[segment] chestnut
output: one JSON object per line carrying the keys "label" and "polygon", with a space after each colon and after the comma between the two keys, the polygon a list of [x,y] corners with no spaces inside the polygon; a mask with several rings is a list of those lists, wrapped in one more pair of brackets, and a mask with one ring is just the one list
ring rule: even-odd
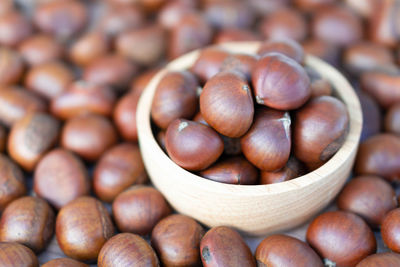
{"label": "chestnut", "polygon": [[232,138],[243,136],[248,130],[253,122],[254,112],[254,105],[250,86],[244,78],[234,72],[225,71],[217,74],[207,81],[200,96],[200,111],[206,122],[219,133]]}
{"label": "chestnut", "polygon": [[333,91],[332,87],[330,83],[327,79],[323,78],[319,78],[319,79],[312,80],[311,83],[310,88],[311,86],[311,98],[325,95],[329,96],[332,95],[332,91]]}
{"label": "chestnut", "polygon": [[5,14],[13,10],[14,8],[14,0],[3,0],[2,2],[1,0],[0,7],[0,16]]}
{"label": "chestnut", "polygon": [[0,47],[0,87],[12,85],[18,83],[22,76],[23,75],[24,67],[23,61],[20,55],[15,51],[6,47]]}
{"label": "chestnut", "polygon": [[62,131],[61,141],[61,145],[65,148],[77,154],[86,160],[90,161],[94,161],[100,158],[101,155],[109,148],[117,142],[117,134],[115,129],[111,122],[105,117],[95,114],[87,114],[75,117],[74,117],[66,121]]}
{"label": "chestnut", "polygon": [[327,42],[320,39],[312,38],[314,39],[308,39],[307,41],[303,42],[303,48],[305,52],[305,53],[313,55],[318,57],[336,67],[340,66],[341,56],[342,55],[341,50],[340,50],[338,45],[331,44],[330,42]]}
{"label": "chestnut", "polygon": [[5,242],[17,242],[25,245],[36,252],[42,251],[46,246],[53,235],[55,216],[53,211],[46,201],[40,198],[27,196],[15,200],[9,204],[3,212],[0,222],[0,241]]}
{"label": "chestnut", "polygon": [[15,46],[19,45],[22,41],[30,36],[33,32],[31,24],[26,17],[18,11],[10,11],[0,16],[0,45],[9,46]]}
{"label": "chestnut", "polygon": [[212,128],[203,124],[183,119],[176,119],[170,123],[167,129],[166,136],[166,149],[168,154],[173,161],[184,169],[195,171],[203,170],[216,161],[222,153],[224,148],[221,138]]}
{"label": "chestnut", "polygon": [[115,92],[108,86],[97,85],[92,83],[81,80],[69,84],[67,90],[51,100],[50,105],[50,109],[52,114],[61,119],[68,119],[82,114],[93,113],[105,116],[111,116],[116,99]]}
{"label": "chestnut", "polygon": [[2,265],[6,267],[10,266],[33,267],[39,267],[38,259],[31,249],[25,246],[15,242],[0,242],[0,261]]}
{"label": "chestnut", "polygon": [[158,267],[159,263],[158,259],[154,251],[150,245],[141,237],[137,235],[129,233],[122,233],[113,237],[107,241],[101,249],[98,258],[98,266],[101,267],[133,266],[139,266]]}
{"label": "chestnut", "polygon": [[313,266],[318,267],[324,267],[322,261],[313,249],[306,243],[301,241],[296,238],[284,235],[279,234],[275,234],[263,239],[256,249],[255,256],[258,266],[278,267],[287,266],[291,266],[294,264],[299,267]]}
{"label": "chestnut", "polygon": [[191,70],[201,81],[205,83],[212,77],[220,71],[224,60],[228,57],[230,53],[220,48],[216,47],[210,47],[201,50],[198,57],[191,68]]}
{"label": "chestnut", "polygon": [[293,129],[294,141],[293,139],[294,149],[294,155],[301,161],[311,163],[325,162],[337,152],[344,142],[347,136],[349,125],[349,116],[345,105],[339,100],[331,96],[321,96],[312,99],[305,105],[295,113],[295,121]]}
{"label": "chestnut", "polygon": [[370,8],[374,11],[370,14],[368,29],[369,38],[374,42],[390,47],[395,47],[398,43],[399,29],[399,25],[397,17],[398,7],[396,1],[372,1],[374,2],[369,4],[373,7]]}
{"label": "chestnut", "polygon": [[371,137],[362,142],[359,148],[354,169],[356,174],[363,175],[376,175],[384,178],[390,182],[396,181],[400,181],[400,138],[392,134],[384,133],[386,134],[379,134]]}
{"label": "chestnut", "polygon": [[120,134],[124,140],[129,141],[138,141],[138,136],[136,122],[136,110],[140,95],[135,93],[128,93],[119,99],[114,108],[113,117],[114,123]]}
{"label": "chestnut", "polygon": [[400,217],[400,208],[396,208],[389,212],[383,219],[381,226],[381,235],[384,242],[387,247],[394,252],[399,253],[400,253],[400,243],[399,232],[398,232],[400,229],[399,225]]}
{"label": "chestnut", "polygon": [[285,165],[289,158],[291,147],[291,120],[288,112],[280,111],[261,107],[256,112],[253,124],[250,129],[241,139],[241,145],[244,156],[254,165],[262,171],[277,171]]}
{"label": "chestnut", "polygon": [[297,5],[295,6],[302,10],[311,11],[317,10],[327,4],[333,4],[337,1],[335,0],[294,0],[294,4]]}
{"label": "chestnut", "polygon": [[52,37],[44,34],[34,35],[27,39],[22,42],[19,46],[19,51],[22,56],[27,63],[32,66],[38,65],[44,63],[58,60],[62,58],[64,53],[64,49],[62,45]]}
{"label": "chestnut", "polygon": [[21,197],[27,193],[27,188],[25,184],[24,174],[23,173],[19,166],[9,159],[6,155],[0,154],[0,188],[2,188],[2,193],[0,196],[0,214],[10,202]]}
{"label": "chestnut", "polygon": [[[131,187],[117,196],[113,202],[112,206],[113,216],[118,228],[122,232],[129,232],[144,235],[149,234],[157,223],[163,218],[169,215],[172,210],[161,193],[153,187],[140,185]],[[142,215],[146,213],[146,217]]]}
{"label": "chestnut", "polygon": [[49,261],[42,265],[41,267],[89,267],[89,265],[83,263],[69,258],[58,258]]}
{"label": "chestnut", "polygon": [[400,103],[398,103],[393,105],[388,109],[388,110],[385,116],[384,123],[384,127],[387,132],[390,132],[395,134],[400,135]]}
{"label": "chestnut", "polygon": [[[8,133],[5,127],[1,125],[0,126],[0,152],[5,152],[7,144]],[[0,209],[1,211],[1,207]]]}
{"label": "chestnut", "polygon": [[220,161],[216,163],[210,167],[204,170],[199,173],[202,177],[222,183],[247,185],[256,184],[258,179],[258,172],[256,168],[245,159],[242,157],[232,157]]}
{"label": "chestnut", "polygon": [[44,113],[36,112],[34,113],[30,113],[15,123],[11,129],[7,146],[10,157],[18,163],[21,167],[27,171],[32,171],[44,154],[55,145],[58,139],[60,128],[59,122],[53,117]]}
{"label": "chestnut", "polygon": [[228,227],[222,226],[218,226],[210,229],[204,236],[201,241],[200,246],[201,259],[204,267],[225,266],[242,266],[255,267],[256,263],[251,251],[242,238],[236,231]]}
{"label": "chestnut", "polygon": [[367,257],[357,264],[356,267],[378,267],[382,266],[389,267],[396,267],[400,265],[400,255],[396,253],[390,252],[386,252],[384,253],[380,253],[371,255]]}
{"label": "chestnut", "polygon": [[157,14],[157,22],[164,28],[169,30],[176,26],[181,18],[184,15],[195,11],[193,3],[197,1],[182,1],[178,0],[176,1],[167,1],[160,10]]}
{"label": "chestnut", "polygon": [[294,157],[292,155],[288,160],[286,164],[283,168],[279,170],[274,172],[268,171],[262,171],[260,174],[260,184],[270,184],[282,182],[290,180],[301,176],[307,173],[307,169],[302,162],[301,162]]}
{"label": "chestnut", "polygon": [[253,70],[258,58],[254,55],[242,53],[236,53],[228,56],[223,62],[221,67],[221,71],[225,71],[238,72],[238,73],[243,75],[250,83],[251,79],[251,74]]}
{"label": "chestnut", "polygon": [[151,116],[156,125],[165,130],[171,122],[176,119],[181,118],[189,119],[194,116],[194,115],[197,110],[197,91],[199,84],[195,76],[191,73],[187,71],[181,71],[177,72],[168,72],[160,81],[157,86],[154,96],[151,109]]}
{"label": "chestnut", "polygon": [[109,36],[114,37],[124,32],[132,29],[136,29],[143,26],[145,22],[145,17],[142,11],[137,6],[133,5],[113,5],[108,7],[105,14],[101,19],[99,25],[100,30]]}
{"label": "chestnut", "polygon": [[100,32],[91,32],[84,35],[75,41],[72,45],[69,52],[69,57],[73,63],[81,66],[85,66],[89,64],[99,57],[105,55],[109,50],[109,41],[107,37],[104,33]]}
{"label": "chestnut", "polygon": [[264,55],[257,62],[254,67],[252,74],[252,80],[255,97],[258,104],[281,110],[285,110],[296,109],[303,105],[309,98],[311,93],[310,86],[310,80],[306,72],[302,66],[293,59],[279,53],[272,52]]}
{"label": "chestnut", "polygon": [[84,164],[80,159],[70,152],[63,149],[57,148],[46,154],[39,162],[35,170],[33,183],[34,191],[38,196],[46,200],[56,208],[59,209],[78,197],[89,194],[90,188],[89,176]]}
{"label": "chestnut", "polygon": [[323,213],[315,218],[308,227],[306,237],[308,242],[324,260],[325,265],[335,266],[354,266],[359,262],[368,256],[376,252],[376,241],[373,233],[366,223],[358,216],[349,212],[337,211]]}
{"label": "chestnut", "polygon": [[374,227],[376,227],[380,225],[385,215],[391,210],[397,208],[397,201],[395,192],[391,185],[380,177],[368,175],[370,176],[359,176],[352,179],[343,189],[337,199],[337,205],[339,209],[355,213],[363,218],[367,222]]}
{"label": "chestnut", "polygon": [[155,250],[159,256],[163,266],[169,267],[176,266],[197,266],[201,265],[200,254],[200,242],[205,232],[201,225],[191,218],[187,216],[178,214],[174,214],[162,219],[153,229],[151,237],[151,243]]}
{"label": "chestnut", "polygon": [[133,80],[131,84],[130,92],[131,92],[137,95],[138,96],[140,96],[144,90],[159,71],[159,69],[160,68],[156,67],[143,72],[142,72],[137,76]]}
{"label": "chestnut", "polygon": [[219,31],[216,35],[214,39],[214,44],[219,44],[229,42],[234,42],[255,41],[261,41],[262,38],[256,33],[250,30],[233,28],[226,28],[228,29],[223,29]]}
{"label": "chestnut", "polygon": [[369,19],[374,12],[376,12],[375,7],[376,9],[376,4],[380,1],[370,0],[361,1],[355,0],[345,0],[344,3],[358,14],[363,17]]}
{"label": "chestnut", "polygon": [[268,53],[275,52],[283,54],[286,56],[291,58],[300,63],[302,63],[304,59],[304,53],[303,49],[300,44],[293,40],[289,39],[276,39],[272,40],[269,40],[261,43],[261,44],[257,52],[258,55],[262,56]]}
{"label": "chestnut", "polygon": [[264,0],[249,0],[249,4],[255,12],[259,15],[268,15],[280,10],[280,9],[285,8],[293,1],[289,0],[280,0],[276,1]]}
{"label": "chestnut", "polygon": [[114,227],[110,217],[106,209],[101,202],[94,198],[85,196],[86,197],[79,197],[61,208],[56,219],[56,235],[58,243],[62,251],[69,257],[82,261],[91,261],[96,260],[101,249],[108,239],[110,239],[114,234]]}
{"label": "chestnut", "polygon": [[371,136],[378,134],[381,131],[382,119],[383,121],[380,107],[375,98],[372,97],[367,93],[361,90],[357,91],[356,92],[360,101],[363,118],[369,118],[363,120],[361,136],[360,141],[363,141]]}
{"label": "chestnut", "polygon": [[104,153],[98,162],[94,170],[93,181],[94,193],[102,200],[108,202],[112,202],[117,195],[133,184],[141,184],[147,182],[147,176],[138,145],[129,143],[123,143],[113,147]]}

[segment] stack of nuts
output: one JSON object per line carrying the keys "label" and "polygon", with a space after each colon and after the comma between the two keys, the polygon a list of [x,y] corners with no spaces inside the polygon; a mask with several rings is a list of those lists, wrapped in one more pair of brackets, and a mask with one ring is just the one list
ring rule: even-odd
{"label": "stack of nuts", "polygon": [[169,72],[162,78],[157,86],[153,100],[151,114],[154,123],[162,130],[158,135],[168,154],[173,161],[186,170],[198,172],[200,176],[223,183],[251,185],[258,183],[260,170],[260,184],[277,183],[295,178],[322,165],[336,153],[343,143],[347,135],[349,126],[349,116],[345,105],[338,99],[332,96],[332,87],[326,79],[322,78],[312,69],[307,69],[302,66],[304,55],[303,49],[297,42],[290,40],[271,40],[262,44],[257,55],[243,54],[231,54],[221,48],[208,48],[201,51],[191,70]]}
{"label": "stack of nuts", "polygon": [[[387,0],[114,0],[0,0],[0,266],[82,267],[97,263],[99,267],[130,266],[310,266],[400,266],[400,211],[397,192],[400,179],[400,26],[398,1]],[[303,66],[304,51],[317,56],[334,65],[351,81],[361,101],[364,120],[360,149],[355,163],[354,174],[337,198],[334,211],[322,213],[307,226],[307,234],[299,239],[282,234],[268,236],[252,251],[237,231],[225,226],[207,229],[191,218],[175,213],[160,192],[149,183],[137,143],[136,110],[139,97],[153,75],[170,60],[195,49],[231,41],[259,41],[276,40],[265,42],[257,55],[231,54],[215,47],[204,49],[192,69],[168,74],[159,85],[152,112],[153,120],[161,131],[155,133],[173,160],[183,167],[209,179],[237,184],[274,183],[292,179],[318,167],[330,158],[344,141],[348,125],[348,115],[341,101],[331,96],[333,88],[313,70]]]}

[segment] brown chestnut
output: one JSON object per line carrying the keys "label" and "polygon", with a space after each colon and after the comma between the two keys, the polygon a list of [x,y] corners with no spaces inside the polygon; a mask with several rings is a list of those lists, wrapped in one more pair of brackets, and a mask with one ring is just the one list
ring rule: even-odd
{"label": "brown chestnut", "polygon": [[0,223],[0,241],[5,242],[17,242],[27,246],[36,252],[42,251],[46,246],[53,235],[55,216],[53,211],[46,201],[40,198],[27,196],[15,200],[9,204],[3,212]]}
{"label": "brown chestnut", "polygon": [[68,256],[75,259],[83,261],[91,261],[96,260],[101,249],[108,239],[112,237],[114,233],[114,227],[107,210],[100,201],[92,197],[80,197],[65,205],[59,212],[56,221],[56,235],[58,243],[62,251]]}
{"label": "brown chestnut", "polygon": [[145,22],[145,17],[142,11],[137,6],[133,5],[112,5],[107,8],[104,17],[100,21],[99,26],[101,31],[102,31],[111,37],[114,37],[118,35],[123,32],[141,27]]}
{"label": "brown chestnut", "polygon": [[294,0],[294,4],[300,9],[308,11],[312,11],[316,10],[321,7],[322,7],[327,4],[333,4],[338,1],[336,0]]}
{"label": "brown chestnut", "polygon": [[257,61],[258,57],[254,55],[242,53],[236,53],[228,56],[223,62],[221,67],[221,71],[226,71],[237,72],[241,74],[250,82],[251,80],[251,74]]}
{"label": "brown chestnut", "polygon": [[158,259],[154,251],[150,245],[141,237],[137,235],[129,233],[122,233],[113,237],[106,242],[102,248],[99,254],[98,259],[98,267],[136,266],[158,267],[159,263]]}
{"label": "brown chestnut", "polygon": [[13,10],[14,8],[14,0],[4,0],[0,2],[0,16],[5,14]]}
{"label": "brown chestnut", "polygon": [[24,65],[21,56],[15,51],[6,47],[0,47],[0,87],[12,85],[18,83],[21,78],[23,74],[24,69]]}
{"label": "brown chestnut", "polygon": [[191,70],[201,81],[205,83],[212,77],[220,71],[223,63],[225,59],[229,56],[229,52],[217,47],[210,47],[201,50],[198,57],[191,68]]}
{"label": "brown chestnut", "polygon": [[370,14],[368,31],[370,39],[375,42],[387,46],[391,47],[395,47],[398,43],[399,33],[399,27],[400,25],[396,14],[400,11],[396,1],[374,1],[370,4],[372,7],[373,12]]}
{"label": "brown chestnut", "polygon": [[255,256],[258,266],[279,267],[288,267],[294,264],[298,267],[305,267],[309,266],[320,267],[324,267],[322,261],[313,249],[307,244],[296,238],[279,234],[275,234],[263,239],[256,249]]}
{"label": "brown chestnut", "polygon": [[328,42],[318,39],[314,38],[312,39],[308,39],[307,41],[303,42],[303,48],[305,52],[305,53],[313,55],[318,57],[324,60],[334,66],[338,66],[340,65],[341,57],[342,54],[340,49],[338,45],[330,44],[332,43]]}
{"label": "brown chestnut", "polygon": [[135,77],[131,84],[130,92],[137,94],[139,96],[141,95],[144,90],[148,85],[150,82],[159,71],[159,69],[160,68],[156,67],[140,73],[139,75]]}
{"label": "brown chestnut", "polygon": [[242,76],[233,72],[220,72],[207,81],[200,95],[200,110],[203,117],[207,123],[219,133],[232,138],[243,136],[248,130],[253,122],[254,112],[254,105],[250,86]]}
{"label": "brown chestnut", "polygon": [[400,135],[400,103],[398,103],[393,105],[388,109],[388,110],[385,116],[384,125],[385,130],[388,132],[394,133],[395,134]]}
{"label": "brown chestnut", "polygon": [[140,95],[136,93],[132,92],[125,95],[119,99],[115,107],[113,114],[113,118],[115,125],[123,139],[127,141],[138,141],[138,136],[136,122],[136,110]]}
{"label": "brown chestnut", "polygon": [[0,16],[0,45],[9,46],[15,46],[21,43],[25,39],[29,37],[32,33],[32,28],[31,24],[28,20],[24,15],[17,11],[10,11]]}
{"label": "brown chestnut", "polygon": [[262,171],[260,174],[260,184],[270,184],[282,182],[290,180],[301,176],[307,173],[307,170],[303,163],[296,159],[295,157],[291,156],[284,167],[283,168],[279,170],[274,172]]}
{"label": "brown chestnut", "polygon": [[166,29],[170,29],[176,26],[181,18],[183,16],[191,12],[194,12],[194,7],[193,3],[197,1],[183,1],[177,0],[175,1],[167,1],[160,10],[157,15],[157,21],[162,27]]}
{"label": "brown chestnut", "polygon": [[213,43],[218,44],[229,42],[259,41],[261,41],[262,38],[256,33],[250,30],[233,28],[226,28],[228,29],[223,29],[217,33],[214,39]]}
{"label": "brown chestnut", "polygon": [[164,267],[183,266],[197,266],[201,265],[200,254],[200,242],[205,232],[201,225],[191,218],[190,217],[178,214],[174,214],[162,219],[153,229],[151,237],[151,243],[155,250],[159,256]]}
{"label": "brown chestnut", "polygon": [[46,200],[56,208],[59,209],[78,197],[89,194],[90,188],[89,176],[83,163],[80,159],[70,152],[66,150],[58,148],[51,151],[44,156],[39,162],[35,170],[34,175],[33,185],[35,193],[40,197]]}
{"label": "brown chestnut", "polygon": [[257,110],[253,123],[250,129],[241,139],[241,145],[244,156],[254,165],[262,171],[277,171],[285,165],[289,158],[291,147],[291,121],[289,113],[262,107]]}
{"label": "brown chestnut", "polygon": [[64,47],[52,37],[44,34],[34,35],[22,42],[19,47],[19,51],[24,59],[28,64],[32,66],[37,65],[44,63],[61,59],[64,53]]}
{"label": "brown chestnut", "polygon": [[0,242],[0,261],[3,267],[9,267],[14,266],[27,267],[39,267],[38,259],[31,249],[25,246],[15,242]]}
{"label": "brown chestnut", "polygon": [[98,58],[106,54],[109,50],[109,41],[104,33],[98,32],[91,32],[84,35],[74,42],[71,47],[69,52],[69,56],[72,62],[76,64],[81,66],[85,66],[89,64]]}
{"label": "brown chestnut", "polygon": [[380,253],[371,255],[364,259],[355,266],[358,267],[379,267],[383,266],[388,267],[395,267],[400,266],[400,255],[396,253],[390,252],[386,252],[384,253]]}
{"label": "brown chestnut", "polygon": [[339,99],[329,96],[322,96],[311,99],[308,103],[295,113],[295,121],[293,129],[294,141],[294,155],[301,161],[309,163],[325,162],[337,152],[344,142],[347,136],[349,125],[349,116],[345,105]]}
{"label": "brown chestnut", "polygon": [[330,266],[354,266],[364,258],[376,252],[376,241],[373,233],[366,223],[358,216],[349,212],[337,211],[323,213],[316,217],[311,223],[308,228],[306,237],[308,242],[324,260],[325,265]]}
{"label": "brown chestnut", "polygon": [[363,118],[369,118],[363,120],[361,137],[360,140],[361,142],[370,137],[377,134],[381,131],[382,120],[382,116],[380,107],[375,98],[371,97],[368,93],[360,90],[356,90],[356,92],[360,101],[362,112]]}
{"label": "brown chestnut", "polygon": [[102,200],[108,202],[112,202],[117,195],[133,184],[141,184],[147,181],[147,176],[138,145],[127,143],[123,143],[113,147],[104,153],[100,160],[98,162],[95,168],[93,178],[93,185],[95,194]]}
{"label": "brown chestnut", "polygon": [[266,54],[258,60],[254,67],[252,74],[252,80],[254,92],[257,103],[273,108],[281,110],[285,110],[296,109],[303,105],[309,98],[311,93],[310,86],[310,80],[304,68],[297,62],[293,59],[282,54],[273,52]]}
{"label": "brown chestnut", "polygon": [[255,267],[256,263],[251,251],[242,238],[236,231],[228,227],[222,226],[218,226],[210,229],[204,236],[201,241],[200,246],[201,259],[204,267],[231,266],[242,266]]}
{"label": "brown chestnut", "polygon": [[332,87],[330,83],[327,79],[323,78],[319,78],[319,79],[312,80],[311,83],[310,88],[311,86],[311,98],[325,95],[329,96],[332,95],[332,91],[333,91]]}
{"label": "brown chestnut", "polygon": [[389,212],[384,218],[381,225],[381,235],[384,242],[387,247],[394,252],[399,253],[400,253],[400,240],[399,236],[400,232],[400,226],[399,222],[400,220],[400,208],[396,208]]}
{"label": "brown chestnut", "polygon": [[261,44],[258,50],[258,55],[262,56],[268,53],[275,52],[283,54],[286,56],[291,58],[300,63],[302,63],[304,59],[304,53],[303,49],[300,44],[293,40],[289,39],[275,39],[273,40],[269,40],[262,43]]}
{"label": "brown chestnut", "polygon": [[69,258],[58,258],[49,261],[42,265],[40,266],[43,267],[89,267],[89,265],[83,263]]}
{"label": "brown chestnut", "polygon": [[397,201],[395,191],[388,182],[377,176],[361,176],[354,178],[344,187],[337,200],[337,205],[339,209],[355,213],[363,218],[366,222],[375,227],[380,225],[385,215],[391,210],[397,207]]}
{"label": "brown chestnut", "polygon": [[203,124],[182,119],[176,119],[170,123],[167,129],[166,136],[166,149],[169,155],[174,162],[185,169],[195,171],[202,170],[206,168],[216,161],[223,152],[224,146],[220,136],[210,127]]}

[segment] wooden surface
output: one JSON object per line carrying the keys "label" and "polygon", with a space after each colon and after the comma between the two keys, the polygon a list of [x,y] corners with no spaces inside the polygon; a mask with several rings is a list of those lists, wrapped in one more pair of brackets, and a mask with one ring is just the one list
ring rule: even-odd
{"label": "wooden surface", "polygon": [[[313,68],[332,83],[336,89],[336,95],[343,100],[347,107],[350,117],[350,130],[343,146],[327,163],[315,171],[298,178],[278,184],[248,186],[224,184],[205,179],[195,175],[181,168],[169,159],[156,142],[152,133],[150,119],[150,112],[152,100],[158,82],[167,71],[188,69],[198,57],[199,51],[194,51],[172,62],[155,77],[146,89],[139,102],[137,113],[139,140],[145,165],[153,183],[164,195],[174,208],[179,212],[190,216],[208,226],[224,225],[233,227],[247,234],[260,235],[290,228],[305,222],[316,213],[325,207],[339,192],[349,175],[357,150],[361,130],[362,118],[359,101],[352,88],[342,75],[329,65],[314,57],[306,56],[305,64]],[[234,52],[255,53],[260,43],[253,43],[229,44],[223,45],[227,50]]]}

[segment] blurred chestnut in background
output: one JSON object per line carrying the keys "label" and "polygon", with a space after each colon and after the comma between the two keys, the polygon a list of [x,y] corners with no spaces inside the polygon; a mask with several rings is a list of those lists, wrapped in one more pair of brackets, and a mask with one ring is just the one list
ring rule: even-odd
{"label": "blurred chestnut in background", "polygon": [[292,59],[293,59],[299,63],[302,63],[304,59],[304,53],[303,49],[300,44],[293,40],[289,39],[274,39],[262,42],[257,53],[258,55],[262,56],[268,53],[275,52],[280,53]]}
{"label": "blurred chestnut in background", "polygon": [[19,46],[19,51],[23,58],[29,65],[33,66],[52,61],[58,60],[62,58],[64,53],[64,47],[53,37],[48,35],[42,34],[37,34],[39,35],[34,35],[24,40]]}
{"label": "blurred chestnut in background", "polygon": [[385,244],[388,248],[394,252],[399,253],[400,253],[400,237],[399,239],[400,231],[400,208],[396,208],[389,212],[384,218],[381,225],[381,232],[382,238]]}
{"label": "blurred chestnut in background", "polygon": [[385,116],[384,123],[384,127],[386,131],[399,135],[400,135],[400,101],[399,103],[392,105],[388,110]]}
{"label": "blurred chestnut in background", "polygon": [[370,137],[377,134],[381,131],[382,125],[382,116],[380,108],[376,100],[367,93],[360,90],[355,90],[359,98],[361,106],[363,118],[367,118],[363,120],[361,137],[360,140],[361,142]]}
{"label": "blurred chestnut in background", "polygon": [[101,19],[99,25],[99,29],[111,37],[114,37],[124,32],[132,29],[136,29],[143,26],[145,23],[145,17],[143,13],[138,7],[129,5],[130,6],[122,5],[113,5],[108,7],[105,14]]}
{"label": "blurred chestnut in background", "polygon": [[303,43],[304,52],[318,57],[326,61],[332,65],[338,67],[341,60],[341,52],[338,46],[336,45],[331,44],[330,42],[326,42],[319,39],[309,39],[304,42]]}
{"label": "blurred chestnut in background", "polygon": [[31,35],[33,31],[31,23],[28,21],[27,17],[18,11],[10,11],[2,15],[0,13],[0,45],[11,46],[15,46],[21,43],[25,39]]}
{"label": "blurred chestnut in background", "polygon": [[261,41],[262,38],[256,33],[252,31],[247,29],[227,28],[228,29],[223,29],[217,32],[215,36],[214,41],[215,44],[219,44],[229,42],[235,42],[256,41]]}
{"label": "blurred chestnut in background", "polygon": [[70,49],[69,53],[69,57],[72,62],[80,66],[85,66],[89,64],[98,58],[106,54],[109,50],[109,41],[105,34],[100,32],[89,32],[82,36],[73,43]]}
{"label": "blurred chestnut in background", "polygon": [[20,266],[35,267],[39,267],[38,259],[31,249],[25,246],[15,242],[0,242],[0,259],[1,263],[5,266]]}
{"label": "blurred chestnut in background", "polygon": [[176,26],[181,18],[182,17],[186,14],[193,12],[195,12],[195,7],[194,9],[193,3],[196,1],[187,1],[176,0],[172,1],[167,1],[165,5],[163,5],[163,6],[157,14],[157,22],[164,28],[169,30]]}
{"label": "blurred chestnut in background", "polygon": [[159,67],[155,67],[146,71],[142,72],[135,77],[132,82],[131,85],[130,91],[138,96],[140,96],[144,90],[148,85],[150,82],[159,71]]}
{"label": "blurred chestnut in background", "polygon": [[270,184],[282,182],[290,180],[301,176],[307,173],[307,170],[305,165],[295,158],[296,157],[291,156],[284,167],[281,169],[275,172],[263,171],[260,173],[260,184]]}
{"label": "blurred chestnut in background", "polygon": [[0,16],[5,14],[8,13],[14,9],[14,0],[2,0],[0,3]]}
{"label": "blurred chestnut in background", "polygon": [[220,71],[224,60],[228,57],[230,53],[218,47],[210,47],[201,50],[198,57],[191,68],[191,70],[202,82],[206,82]]}
{"label": "blurred chestnut in background", "polygon": [[379,0],[366,0],[362,1],[356,0],[346,0],[344,1],[347,6],[353,10],[358,14],[366,18],[370,18],[373,13],[376,12],[376,4],[380,2]]}
{"label": "blurred chestnut in background", "polygon": [[223,62],[221,67],[221,71],[234,72],[238,73],[242,76],[249,82],[251,81],[251,75],[254,68],[256,64],[258,57],[254,55],[243,53],[235,53],[237,54],[232,54],[227,57]]}
{"label": "blurred chestnut in background", "polygon": [[382,266],[389,267],[396,267],[400,265],[400,255],[396,253],[390,252],[386,252],[384,253],[380,253],[371,255],[366,258],[359,263],[358,263],[356,267],[378,267]]}
{"label": "blurred chestnut in background", "polygon": [[116,105],[114,110],[113,117],[114,123],[123,139],[127,141],[137,141],[138,139],[137,129],[136,122],[136,111],[138,102],[140,95],[133,93],[129,93],[119,99]]}
{"label": "blurred chestnut in background", "polygon": [[4,47],[0,47],[0,87],[11,85],[18,83],[21,78],[23,73],[24,67],[23,61],[20,55],[15,51],[11,49]]}
{"label": "blurred chestnut in background", "polygon": [[312,11],[317,10],[325,5],[330,4],[334,4],[339,1],[335,0],[293,0],[294,4],[300,9],[308,11]]}
{"label": "blurred chestnut in background", "polygon": [[368,28],[369,32],[369,36],[372,41],[385,45],[389,47],[395,47],[398,43],[400,31],[400,24],[397,16],[399,9],[397,1],[388,0],[386,1],[375,1],[371,4],[372,6],[372,11],[370,15]]}

